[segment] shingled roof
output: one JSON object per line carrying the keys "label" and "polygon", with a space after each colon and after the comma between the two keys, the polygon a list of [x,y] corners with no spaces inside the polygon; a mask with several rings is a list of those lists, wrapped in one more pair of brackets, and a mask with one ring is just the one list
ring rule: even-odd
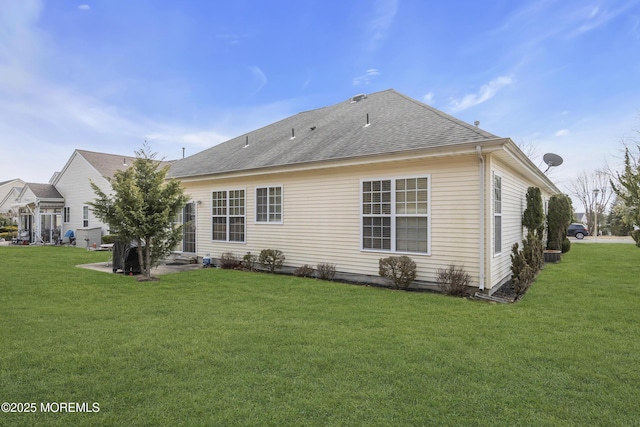
{"label": "shingled roof", "polygon": [[[116,171],[125,170],[133,164],[135,157],[96,152],[78,149],[75,151],[79,154],[99,172],[105,179],[112,179]],[[169,161],[159,161],[161,168],[172,163]]]}
{"label": "shingled roof", "polygon": [[487,140],[493,140],[499,137],[466,123],[393,90],[389,89],[366,96],[360,95],[331,106],[300,113],[267,126],[240,136],[174,163],[168,174],[173,177],[187,177],[322,161],[354,158],[363,156],[385,154]]}
{"label": "shingled roof", "polygon": [[57,199],[64,200],[63,196],[59,193],[55,186],[50,184],[32,183],[26,183],[24,187],[28,187],[37,198],[43,200],[53,200]]}
{"label": "shingled roof", "polygon": [[108,179],[113,177],[116,171],[128,168],[132,163],[135,158],[134,157],[102,153],[77,149],[76,151],[84,158],[104,177]]}

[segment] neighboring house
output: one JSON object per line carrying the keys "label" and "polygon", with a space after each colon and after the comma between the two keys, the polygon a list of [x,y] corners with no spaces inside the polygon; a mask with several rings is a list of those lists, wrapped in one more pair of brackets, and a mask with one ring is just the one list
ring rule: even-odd
{"label": "neighboring house", "polygon": [[60,172],[56,173],[52,179],[52,183],[63,196],[65,201],[63,211],[63,235],[70,229],[77,235],[89,234],[93,237],[97,234],[101,236],[109,233],[109,226],[94,216],[93,212],[88,203],[95,199],[96,195],[91,186],[91,182],[95,183],[104,193],[109,194],[113,191],[110,182],[116,171],[125,170],[133,163],[134,157],[88,151],[76,149]]}
{"label": "neighboring house", "polygon": [[[28,184],[13,204],[20,209],[19,233],[29,235],[31,243],[55,243],[52,237],[40,231],[46,229],[44,221],[50,221],[43,216],[52,214],[58,231],[55,236],[62,237],[72,230],[79,245],[83,247],[101,244],[101,237],[109,232],[109,226],[96,218],[88,203],[97,198],[90,182],[95,183],[106,194],[112,194],[111,180],[117,171],[124,170],[133,164],[135,157],[95,152],[76,149],[60,172],[55,172],[49,184]],[[33,203],[35,199],[42,200],[45,194],[55,198],[55,206],[49,206],[53,211],[39,209]],[[170,162],[161,162],[161,166],[168,166]]]}
{"label": "neighboring house", "polygon": [[15,202],[25,184],[24,180],[18,179],[14,179],[6,181],[0,182],[0,214],[4,214],[16,218],[14,214],[16,209],[11,207]]}
{"label": "neighboring house", "polygon": [[511,139],[496,136],[392,90],[367,95],[360,95],[335,105],[301,113],[236,138],[174,163],[168,175],[180,180],[190,198],[195,219],[194,244],[200,257],[209,254],[215,258],[227,250],[241,257],[247,252],[257,253],[266,248],[280,249],[286,255],[286,265],[296,267],[305,264],[334,263],[339,272],[376,276],[380,257],[408,255],[417,263],[417,280],[434,284],[438,269],[454,264],[463,267],[471,276],[474,287],[491,292],[511,277],[511,246],[523,239],[522,215],[526,205],[525,195],[529,186],[539,187],[545,200],[560,191],[526,156]]}
{"label": "neighboring house", "polygon": [[35,243],[54,243],[61,237],[62,225],[62,209],[64,205],[64,198],[52,184],[29,183],[25,183],[22,189],[12,207],[17,210],[19,231],[18,237],[21,241]]}

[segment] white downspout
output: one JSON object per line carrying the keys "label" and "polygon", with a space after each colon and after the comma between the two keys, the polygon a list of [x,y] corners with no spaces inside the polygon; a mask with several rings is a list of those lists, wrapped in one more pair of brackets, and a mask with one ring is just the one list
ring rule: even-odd
{"label": "white downspout", "polygon": [[478,145],[476,149],[477,156],[480,161],[480,225],[479,264],[479,290],[485,290],[485,161],[482,154],[482,148]]}

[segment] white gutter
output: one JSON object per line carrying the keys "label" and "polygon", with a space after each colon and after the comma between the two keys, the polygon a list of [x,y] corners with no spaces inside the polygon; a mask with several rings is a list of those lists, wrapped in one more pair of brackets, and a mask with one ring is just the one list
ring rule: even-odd
{"label": "white gutter", "polygon": [[485,290],[485,161],[482,154],[482,148],[479,144],[476,148],[476,152],[477,156],[480,161],[480,224],[479,265],[479,290]]}

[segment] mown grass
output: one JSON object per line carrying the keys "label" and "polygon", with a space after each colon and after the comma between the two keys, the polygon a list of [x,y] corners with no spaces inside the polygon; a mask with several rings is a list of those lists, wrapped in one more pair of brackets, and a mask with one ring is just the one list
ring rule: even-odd
{"label": "mown grass", "polygon": [[631,245],[575,245],[560,264],[547,266],[521,303],[502,305],[452,298],[430,293],[410,293],[284,276],[210,269],[163,276],[159,282],[138,282],[132,278],[76,268],[76,264],[106,260],[106,255],[72,248],[36,247],[0,247],[0,402],[99,402],[99,413],[0,413],[0,425],[404,425],[640,425],[640,250]]}

